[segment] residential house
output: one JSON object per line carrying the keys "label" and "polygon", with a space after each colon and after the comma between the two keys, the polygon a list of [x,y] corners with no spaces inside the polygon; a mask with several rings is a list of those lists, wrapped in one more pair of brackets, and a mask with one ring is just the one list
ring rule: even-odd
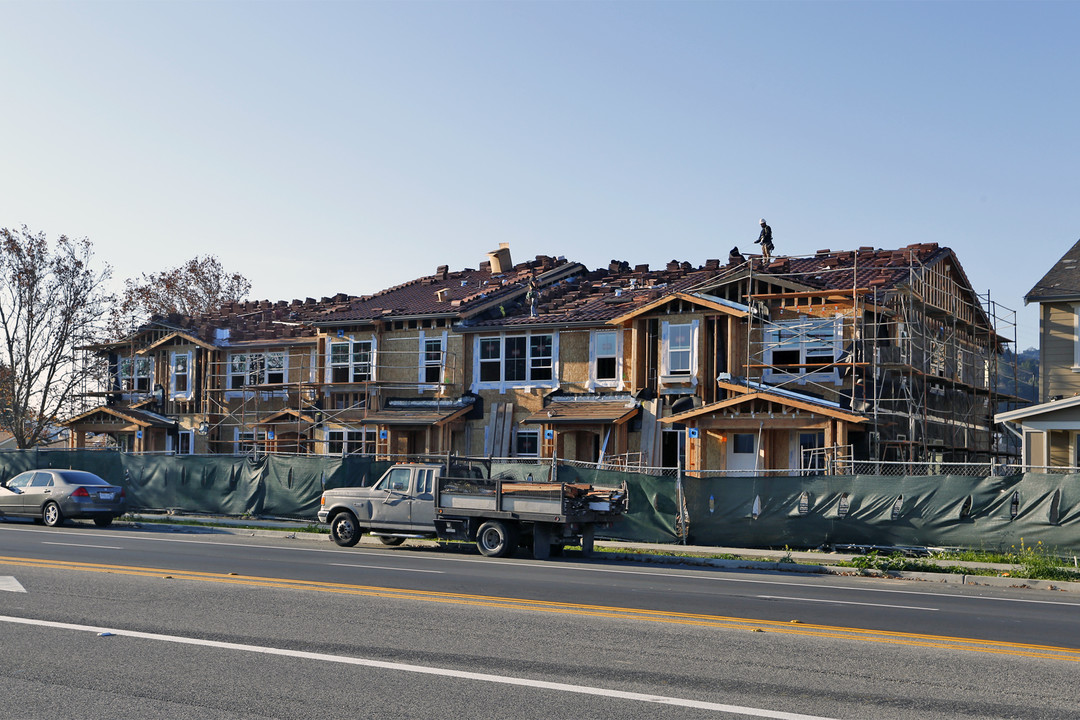
{"label": "residential house", "polygon": [[1039,404],[997,414],[994,420],[1017,426],[1022,439],[1022,464],[1027,467],[1080,467],[1080,323],[1080,241],[1077,241],[1024,297],[1025,304],[1039,302],[1040,319],[1039,342]]}
{"label": "residential house", "polygon": [[106,436],[121,450],[136,452],[212,453],[245,454],[255,451],[303,453],[317,450],[312,432],[317,418],[322,351],[312,319],[345,307],[352,298],[343,294],[330,298],[272,302],[257,301],[228,304],[216,312],[194,317],[179,316],[157,317],[124,339],[85,349],[108,359],[108,377],[105,389],[91,394],[104,402],[62,423],[71,430],[71,447],[86,447],[100,444],[90,436]]}

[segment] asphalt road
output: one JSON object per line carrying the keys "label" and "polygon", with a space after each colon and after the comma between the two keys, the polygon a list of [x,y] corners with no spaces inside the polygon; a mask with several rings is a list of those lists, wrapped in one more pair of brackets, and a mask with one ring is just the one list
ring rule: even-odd
{"label": "asphalt road", "polygon": [[1071,594],[851,578],[742,572],[579,560],[495,560],[464,552],[371,548],[341,549],[327,542],[257,537],[191,535],[79,526],[51,529],[23,523],[0,523],[0,698],[0,717],[265,718],[492,718],[759,717],[786,718],[1075,718],[1080,693],[1073,689],[1080,653],[1080,609]]}

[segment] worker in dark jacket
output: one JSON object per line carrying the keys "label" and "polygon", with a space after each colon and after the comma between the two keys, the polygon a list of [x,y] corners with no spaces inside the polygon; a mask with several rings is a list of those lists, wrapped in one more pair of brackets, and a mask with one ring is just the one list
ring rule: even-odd
{"label": "worker in dark jacket", "polygon": [[754,244],[762,244],[762,253],[764,262],[768,263],[774,248],[771,229],[763,217],[760,221],[761,231],[759,237]]}

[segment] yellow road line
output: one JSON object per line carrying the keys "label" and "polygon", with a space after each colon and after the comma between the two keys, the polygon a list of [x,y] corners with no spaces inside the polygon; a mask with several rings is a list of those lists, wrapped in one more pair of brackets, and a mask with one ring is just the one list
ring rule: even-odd
{"label": "yellow road line", "polygon": [[193,571],[0,556],[0,565],[97,572],[286,589],[305,590],[375,597],[531,611],[731,629],[749,629],[791,635],[852,639],[882,643],[1080,662],[1080,649],[966,638],[782,621],[594,605],[576,603],[490,596],[339,583]]}

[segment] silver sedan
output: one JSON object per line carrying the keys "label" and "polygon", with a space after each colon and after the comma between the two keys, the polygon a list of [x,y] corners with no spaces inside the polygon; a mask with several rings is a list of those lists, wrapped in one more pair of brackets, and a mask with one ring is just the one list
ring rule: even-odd
{"label": "silver sedan", "polygon": [[93,473],[78,470],[42,469],[23,472],[0,485],[0,516],[30,517],[42,521],[49,526],[61,525],[66,519],[92,519],[98,527],[107,527],[117,517],[124,513],[126,500],[123,488],[109,483]]}

